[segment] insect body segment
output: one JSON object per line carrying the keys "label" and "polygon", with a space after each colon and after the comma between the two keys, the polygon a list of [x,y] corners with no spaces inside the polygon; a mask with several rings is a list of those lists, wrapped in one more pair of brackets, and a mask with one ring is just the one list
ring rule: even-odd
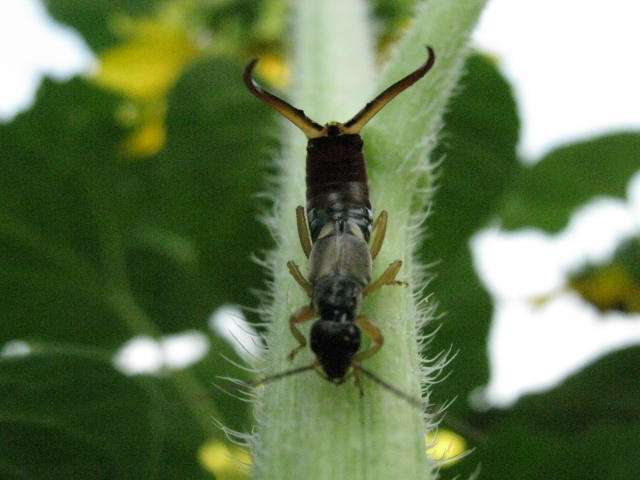
{"label": "insect body segment", "polygon": [[[362,151],[363,143],[359,133],[366,123],[393,98],[425,75],[435,63],[435,53],[427,46],[429,56],[424,65],[386,89],[346,123],[331,122],[322,126],[310,119],[300,110],[261,88],[251,77],[256,60],[248,65],[244,73],[244,80],[249,90],[257,97],[275,109],[301,130],[308,138],[306,171],[307,193],[306,219],[304,207],[300,206],[295,210],[299,236],[304,253],[309,259],[309,274],[306,278],[292,260],[287,264],[292,276],[310,297],[310,304],[299,309],[290,319],[290,329],[299,344],[288,356],[291,360],[308,342],[298,328],[299,324],[317,318],[311,329],[309,342],[317,360],[308,368],[314,368],[330,381],[340,385],[352,373],[358,383],[358,375],[361,370],[379,383],[379,379],[362,367],[359,362],[378,352],[384,341],[382,333],[372,320],[360,314],[364,297],[385,285],[405,284],[395,279],[402,265],[402,260],[393,261],[378,279],[372,281],[372,263],[382,246],[386,232],[388,213],[382,210],[375,222],[370,201],[365,159]],[[371,346],[361,351],[361,332],[371,339]]]}

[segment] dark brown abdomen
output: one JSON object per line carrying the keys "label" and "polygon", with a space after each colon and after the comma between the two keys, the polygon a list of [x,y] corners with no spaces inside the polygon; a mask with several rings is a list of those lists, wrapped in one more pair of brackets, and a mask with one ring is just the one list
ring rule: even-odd
{"label": "dark brown abdomen", "polygon": [[355,223],[361,230],[367,242],[371,231],[372,216],[365,161],[362,151],[363,142],[358,134],[344,134],[346,135],[329,136],[309,140],[307,148],[307,214],[312,241],[315,241],[322,227],[330,222],[337,223],[339,231],[346,220]]}
{"label": "dark brown abdomen", "polygon": [[362,151],[363,142],[360,136],[356,134],[323,137],[309,140],[307,148],[307,209],[348,209],[364,207],[371,209],[370,204],[365,160]]}

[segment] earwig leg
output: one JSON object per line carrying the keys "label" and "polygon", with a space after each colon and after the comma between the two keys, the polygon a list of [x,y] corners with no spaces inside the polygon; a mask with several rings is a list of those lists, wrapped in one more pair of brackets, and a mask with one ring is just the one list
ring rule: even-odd
{"label": "earwig leg", "polygon": [[378,279],[368,285],[364,290],[364,296],[368,295],[374,292],[382,287],[386,285],[407,285],[407,282],[395,280],[397,274],[402,266],[402,260],[396,260],[392,262]]}
{"label": "earwig leg", "polygon": [[312,247],[312,245],[308,228],[307,221],[305,217],[304,207],[298,206],[296,209],[296,214],[297,228],[300,242],[303,250],[307,258],[309,258]]}
{"label": "earwig leg", "polygon": [[290,352],[287,358],[291,361],[294,359],[295,355],[307,345],[307,340],[296,326],[298,324],[309,320],[315,317],[316,315],[315,311],[310,306],[306,306],[299,309],[296,313],[292,315],[289,321],[290,330],[293,335],[300,344]]}
{"label": "earwig leg", "polygon": [[[359,362],[372,356],[381,348],[384,342],[384,338],[380,330],[372,320],[365,316],[356,316],[355,322],[366,335],[372,340],[372,345],[366,350],[362,351],[355,355],[354,361]],[[357,368],[352,369],[357,377]]]}
{"label": "earwig leg", "polygon": [[374,222],[373,225],[373,234],[371,243],[370,247],[370,251],[372,259],[376,258],[383,244],[386,233],[388,214],[386,211],[382,211]]}
{"label": "earwig leg", "polygon": [[305,290],[307,294],[308,294],[310,298],[313,292],[313,288],[307,279],[303,275],[300,271],[298,266],[294,261],[290,261],[286,263],[290,273],[297,283]]}

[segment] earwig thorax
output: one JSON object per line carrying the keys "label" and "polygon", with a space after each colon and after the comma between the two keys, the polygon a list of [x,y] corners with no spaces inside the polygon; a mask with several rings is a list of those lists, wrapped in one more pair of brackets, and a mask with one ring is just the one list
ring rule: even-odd
{"label": "earwig thorax", "polygon": [[314,286],[312,301],[314,309],[319,315],[322,320],[337,322],[353,322],[355,317],[359,312],[362,299],[362,286],[350,276],[325,276],[317,281]]}

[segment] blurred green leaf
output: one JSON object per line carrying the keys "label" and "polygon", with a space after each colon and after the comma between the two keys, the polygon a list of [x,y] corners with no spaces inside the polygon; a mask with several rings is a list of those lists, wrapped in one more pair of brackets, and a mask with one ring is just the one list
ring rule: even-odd
{"label": "blurred green leaf", "polygon": [[382,45],[393,42],[400,38],[402,32],[411,21],[411,15],[417,2],[414,0],[379,0],[375,2],[372,2],[372,6],[379,31],[380,41]]}
{"label": "blurred green leaf", "polygon": [[[2,312],[7,321],[0,322],[0,344],[12,339],[116,348],[134,334],[156,335],[194,328],[205,329],[207,319],[216,307],[226,303],[255,303],[249,289],[261,286],[261,269],[249,258],[254,249],[267,246],[269,235],[255,218],[263,204],[253,195],[263,187],[268,117],[241,85],[241,69],[227,62],[207,61],[194,66],[178,84],[169,99],[167,146],[159,156],[143,161],[128,159],[121,154],[127,132],[114,120],[122,100],[76,78],[63,86],[46,81],[33,110],[17,117],[13,123],[0,126],[0,141],[3,146],[4,174],[0,179],[0,243]],[[157,418],[170,423],[170,433],[164,440],[162,478],[209,478],[197,461],[197,449],[211,436],[223,435],[213,424],[213,416],[233,427],[248,430],[246,405],[226,395],[215,395],[216,375],[247,376],[220,357],[236,355],[225,341],[210,336],[211,352],[188,371],[168,373],[161,386],[166,399]],[[75,439],[60,439],[58,455],[77,450],[80,460],[93,454]],[[112,476],[101,477],[99,464],[95,473],[76,476],[83,478],[128,478],[115,469]],[[76,378],[75,389],[87,389],[87,378]],[[122,442],[131,442],[132,452],[138,439],[122,433]],[[30,444],[16,444],[13,452],[28,451]],[[127,459],[126,468],[143,468],[132,459]],[[21,475],[19,468],[8,467],[7,475]],[[69,419],[60,418],[61,429]]]}
{"label": "blurred green leaf", "polygon": [[452,350],[456,357],[452,364],[452,375],[434,390],[434,398],[440,402],[462,397],[450,409],[454,411],[466,409],[465,395],[488,380],[486,341],[492,308],[490,299],[474,273],[468,242],[471,235],[482,227],[491,217],[513,173],[517,169],[516,150],[519,123],[514,100],[509,86],[493,65],[481,57],[475,56],[468,60],[466,76],[462,79],[459,93],[452,101],[446,116],[440,144],[432,156],[435,160],[444,158],[437,184],[433,213],[427,220],[427,237],[422,250],[422,259],[427,263],[438,261],[434,269],[438,274],[431,284],[439,305],[439,311],[445,313],[441,327],[430,345],[431,352]]}
{"label": "blurred green leaf", "polygon": [[5,321],[0,327],[0,342],[16,338],[60,341],[115,347],[133,334],[157,335],[192,328],[203,328],[210,313],[222,303],[255,304],[255,298],[249,290],[261,286],[261,269],[250,259],[251,252],[268,244],[269,235],[255,218],[262,204],[254,196],[263,187],[267,116],[242,88],[239,68],[223,62],[203,62],[186,74],[170,97],[167,147],[158,157],[142,162],[127,161],[119,155],[125,132],[114,120],[118,99],[78,79],[61,86],[46,82],[35,108],[0,129],[0,139],[6,159],[0,185],[0,251],[3,267],[0,277]]}
{"label": "blurred green leaf", "polygon": [[610,480],[636,480],[639,466],[637,450],[638,425],[618,424],[612,425],[606,424],[596,425],[576,435],[556,433],[538,430],[527,424],[506,423],[504,427],[490,435],[486,447],[478,448],[461,463],[467,467],[463,470],[461,465],[452,468],[448,475],[459,475],[464,478],[473,472],[480,471],[480,478],[495,479],[544,480],[582,480],[587,479]]}
{"label": "blurred green leaf", "polygon": [[[251,258],[253,253],[266,249],[270,242],[270,235],[256,218],[265,204],[255,196],[264,188],[267,151],[266,130],[271,127],[266,112],[253,102],[242,85],[240,69],[227,63],[208,60],[195,65],[179,82],[170,96],[167,120],[167,142],[165,148],[152,162],[152,169],[143,164],[138,167],[143,178],[144,200],[140,205],[145,223],[139,230],[141,234],[130,259],[132,284],[145,310],[167,331],[201,325],[214,308],[223,304],[255,305],[256,298],[252,291],[262,286],[262,270]],[[177,268],[166,268],[173,263]]]}
{"label": "blurred green leaf", "polygon": [[516,151],[519,129],[519,121],[516,106],[510,86],[494,66],[485,58],[476,55],[469,58],[464,76],[459,87],[460,92],[452,99],[439,145],[432,156],[434,160],[444,159],[439,171],[441,176],[436,183],[437,190],[434,202],[434,212],[427,222],[431,241],[427,241],[430,260],[442,260],[438,275],[445,275],[449,259],[462,254],[462,250],[467,248],[469,237],[487,222],[493,215],[505,189],[518,169]]}
{"label": "blurred green leaf", "polygon": [[614,262],[618,262],[625,267],[628,272],[631,279],[635,285],[640,285],[640,235],[625,240],[616,250],[614,254]]}
{"label": "blurred green leaf", "polygon": [[603,195],[619,197],[625,197],[627,186],[631,176],[640,169],[640,133],[621,133],[613,135],[606,136],[557,149],[545,156],[540,162],[533,166],[523,166],[505,198],[500,213],[503,228],[509,230],[530,226],[540,228],[550,232],[557,232],[565,226],[574,210],[596,196]]}
{"label": "blurred green leaf", "polygon": [[111,365],[92,355],[65,353],[37,353],[24,357],[0,358],[0,476],[4,478],[55,479],[66,480],[70,478],[136,480],[157,478],[165,427],[163,419],[159,414],[158,392],[150,383],[118,374]]}
{"label": "blurred green leaf", "polygon": [[528,421],[550,430],[561,432],[578,432],[588,428],[595,423],[636,423],[640,429],[640,408],[637,404],[637,400],[640,396],[640,347],[636,346],[609,354],[574,375],[552,390],[541,394],[529,395],[520,400],[509,412],[510,417],[519,421]]}
{"label": "blurred green leaf", "polygon": [[55,19],[76,29],[95,52],[99,52],[105,48],[111,46],[119,41],[119,37],[114,27],[116,22],[127,17],[135,18],[150,15],[155,9],[159,2],[154,0],[43,0],[49,12]]}
{"label": "blurred green leaf", "polygon": [[452,261],[447,271],[447,277],[438,275],[435,291],[439,302],[439,312],[443,313],[442,319],[437,322],[438,332],[429,345],[429,352],[446,352],[451,362],[445,371],[446,377],[434,390],[431,399],[441,405],[456,399],[447,409],[448,413],[455,416],[462,415],[469,410],[468,396],[476,388],[488,382],[489,372],[487,338],[493,311],[493,303],[473,268],[471,252],[467,252]]}
{"label": "blurred green leaf", "polygon": [[105,299],[105,285],[115,280],[115,265],[108,264],[106,252],[115,247],[111,234],[114,224],[113,210],[121,209],[124,217],[132,217],[132,207],[125,199],[127,184],[114,155],[126,134],[112,118],[118,100],[77,78],[64,85],[44,81],[34,109],[17,117],[12,123],[0,126],[0,141],[3,157],[3,174],[0,178],[0,257],[3,267],[0,273],[0,288],[4,321],[0,323],[0,343],[17,338],[112,345],[128,337],[127,329],[115,320]]}
{"label": "blurred green leaf", "polygon": [[[162,454],[162,467],[158,475],[158,480],[211,480],[211,474],[200,465],[197,454],[200,447],[210,438],[190,413],[190,407],[197,403],[212,402],[217,403],[220,397],[186,398],[183,393],[178,390],[175,383],[170,379],[160,379],[158,383],[162,390],[164,399],[161,414],[164,421],[167,434],[165,438]],[[208,418],[212,428],[214,428],[214,418]],[[218,437],[222,439],[222,431]]]}
{"label": "blurred green leaf", "polygon": [[493,411],[475,415],[473,427],[484,432],[484,441],[477,443],[474,454],[453,469],[452,474],[469,474],[480,463],[483,478],[514,478],[529,480],[543,478],[553,480],[579,480],[590,478],[618,480],[635,479],[640,468],[640,457],[636,454],[638,433],[640,429],[640,413],[636,402],[640,395],[640,347],[632,347],[604,357],[571,377],[550,391],[526,396],[510,409]]}

